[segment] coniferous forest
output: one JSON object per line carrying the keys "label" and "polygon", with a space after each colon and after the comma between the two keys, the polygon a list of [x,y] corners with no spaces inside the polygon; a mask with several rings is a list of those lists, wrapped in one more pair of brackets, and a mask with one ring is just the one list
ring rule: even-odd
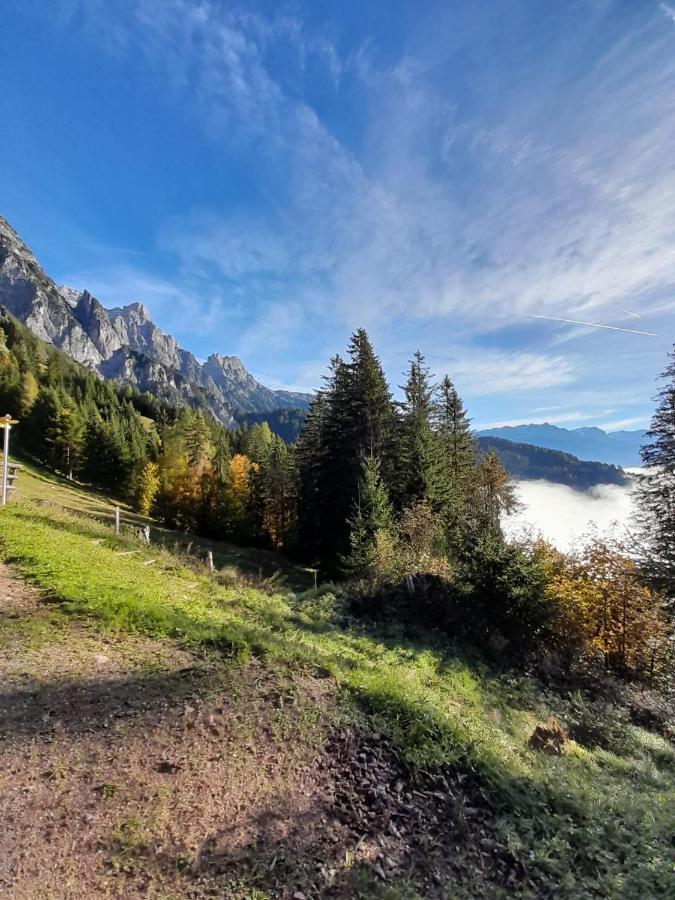
{"label": "coniferous forest", "polygon": [[[323,388],[316,394],[298,441],[290,446],[263,421],[229,431],[197,409],[162,406],[151,396],[104,380],[45,344],[9,316],[3,316],[0,351],[0,405],[21,421],[14,434],[22,452],[66,476],[101,488],[170,527],[214,538],[276,549],[317,568],[321,577],[349,581],[354,611],[367,616],[398,616],[401,620],[434,627],[524,659],[554,647],[566,664],[595,660],[614,672],[654,679],[667,663],[668,633],[667,596],[672,584],[670,543],[662,559],[648,523],[658,521],[659,534],[671,521],[656,510],[670,496],[662,480],[643,480],[642,558],[629,544],[594,535],[577,554],[565,555],[542,541],[505,541],[501,522],[518,505],[510,479],[494,451],[481,452],[471,433],[469,417],[449,377],[436,384],[421,352],[413,355],[396,402],[365,330],[355,332],[344,357],[333,357]],[[648,464],[664,453],[670,395],[667,391],[656,421],[653,447],[645,451]]]}

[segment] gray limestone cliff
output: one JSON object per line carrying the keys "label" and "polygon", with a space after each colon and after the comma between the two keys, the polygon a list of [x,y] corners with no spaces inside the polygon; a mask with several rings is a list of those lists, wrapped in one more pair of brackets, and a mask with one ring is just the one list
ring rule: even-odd
{"label": "gray limestone cliff", "polygon": [[122,385],[132,385],[167,402],[201,406],[225,425],[235,425],[237,415],[249,413],[263,413],[288,408],[307,409],[311,395],[270,389],[259,383],[237,357],[214,354],[203,364],[155,324],[144,306],[138,302],[108,310],[86,290],[81,292],[65,286],[59,287],[45,273],[32,253],[5,219],[0,215],[0,303],[39,337],[57,347],[79,362]]}

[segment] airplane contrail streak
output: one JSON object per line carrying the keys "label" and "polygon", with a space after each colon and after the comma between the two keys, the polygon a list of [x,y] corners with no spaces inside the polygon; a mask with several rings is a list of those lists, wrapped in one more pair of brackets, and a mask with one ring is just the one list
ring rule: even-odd
{"label": "airplane contrail streak", "polygon": [[605,329],[647,336],[658,336],[657,334],[649,332],[623,328],[621,327],[583,321],[554,317],[532,314],[534,318],[565,323]]}
{"label": "airplane contrail streak", "polygon": [[635,313],[628,310],[623,311],[630,316],[637,319],[643,318],[639,315]]}

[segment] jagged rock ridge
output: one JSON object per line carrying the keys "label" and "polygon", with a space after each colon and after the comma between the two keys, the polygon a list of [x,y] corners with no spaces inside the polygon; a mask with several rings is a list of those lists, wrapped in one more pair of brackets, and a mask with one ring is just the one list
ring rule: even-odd
{"label": "jagged rock ridge", "polygon": [[155,325],[145,307],[138,302],[108,310],[86,290],[81,292],[65,286],[59,287],[46,275],[33,254],[6,220],[0,215],[0,303],[37,335],[65,352],[77,361],[97,371],[104,377],[125,385],[129,384],[169,402],[201,406],[225,425],[235,425],[237,414],[270,412],[287,408],[307,408],[311,395],[269,389],[256,380],[237,357],[212,354],[202,365],[193,354],[179,346],[175,339]]}

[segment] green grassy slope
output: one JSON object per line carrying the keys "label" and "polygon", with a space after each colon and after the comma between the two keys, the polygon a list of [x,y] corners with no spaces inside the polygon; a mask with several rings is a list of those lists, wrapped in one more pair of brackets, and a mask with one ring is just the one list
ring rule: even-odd
{"label": "green grassy slope", "polygon": [[[310,587],[314,582],[314,571],[293,564],[278,554],[263,549],[243,547],[221,541],[215,541],[162,527],[152,520],[139,515],[126,506],[87,486],[78,485],[54,473],[47,472],[23,460],[18,460],[21,466],[15,493],[15,499],[39,503],[53,504],[67,511],[90,516],[103,523],[113,523],[115,506],[119,506],[122,529],[128,533],[147,525],[151,526],[151,542],[161,548],[187,550],[194,555],[204,554],[208,550],[212,551],[216,568],[231,566],[248,575],[267,578],[273,575],[280,578],[292,588],[301,589]],[[0,466],[3,457],[0,451]]]}
{"label": "green grassy slope", "polygon": [[339,590],[280,594],[259,590],[230,570],[212,576],[165,546],[142,547],[132,536],[115,537],[105,520],[109,506],[100,498],[33,474],[23,478],[23,499],[0,511],[0,554],[15,570],[41,587],[67,611],[93,617],[103,628],[174,637],[193,647],[214,646],[242,661],[251,654],[335,678],[348,713],[392,740],[407,763],[418,773],[458,770],[480,782],[496,812],[498,844],[519,861],[538,888],[526,896],[587,897],[666,897],[673,886],[675,815],[675,753],[671,744],[653,734],[630,726],[627,740],[612,750],[588,750],[570,741],[563,756],[553,757],[531,751],[526,742],[535,725],[551,712],[531,681],[495,676],[478,660],[426,634],[413,641],[394,628],[371,631],[352,622],[343,610]]}

